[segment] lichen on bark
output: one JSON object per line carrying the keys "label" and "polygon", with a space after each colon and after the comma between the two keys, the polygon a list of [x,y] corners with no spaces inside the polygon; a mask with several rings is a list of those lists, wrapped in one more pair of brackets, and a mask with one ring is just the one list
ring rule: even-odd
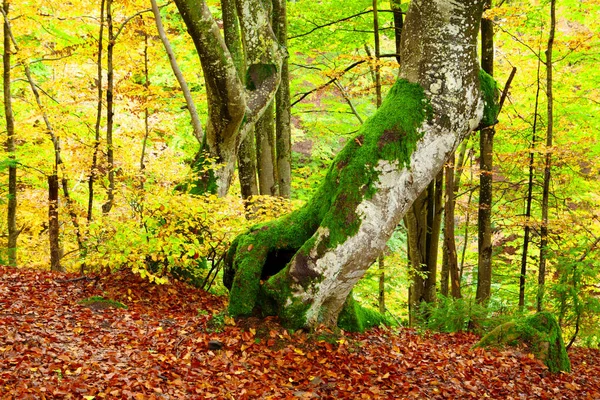
{"label": "lichen on bark", "polygon": [[[230,290],[229,313],[234,316],[249,315],[256,311],[266,314],[278,314],[289,327],[304,327],[309,304],[292,294],[294,287],[310,292],[324,279],[323,273],[313,268],[315,261],[327,251],[343,243],[357,232],[364,216],[359,206],[365,199],[369,199],[378,189],[382,160],[399,169],[410,168],[410,158],[421,135],[418,129],[430,114],[430,107],[422,89],[419,85],[399,79],[389,93],[378,112],[364,124],[356,135],[337,156],[329,170],[323,183],[309,202],[296,212],[269,223],[256,226],[234,240],[229,250],[224,275],[224,283]],[[358,326],[358,331],[364,329],[365,323],[361,322]],[[290,271],[289,262],[294,259],[294,268]]]}

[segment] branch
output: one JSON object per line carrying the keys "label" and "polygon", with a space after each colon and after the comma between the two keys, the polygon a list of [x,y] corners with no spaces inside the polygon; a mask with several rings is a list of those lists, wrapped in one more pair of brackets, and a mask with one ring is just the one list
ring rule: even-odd
{"label": "branch", "polygon": [[513,66],[513,68],[506,83],[500,99],[498,113],[499,116],[508,93],[509,88],[516,73],[517,68]]}
{"label": "branch", "polygon": [[332,78],[328,81],[320,86],[307,92],[300,94],[300,98],[293,102],[290,106],[290,108],[301,101],[308,96],[313,93],[320,90],[329,85],[335,82],[339,77],[344,75],[347,72],[357,66],[367,61],[365,60],[361,60],[356,62],[355,62],[350,65],[343,70],[337,77]]}
{"label": "branch", "polygon": [[[145,13],[149,12],[153,12],[153,8],[142,10],[134,14],[126,19],[121,25],[114,36],[114,40],[116,41],[118,37],[126,25],[128,23],[134,18]],[[160,6],[158,6],[159,9],[167,6],[171,3],[170,1]]]}
{"label": "branch", "polygon": [[[296,35],[288,37],[288,40],[294,39],[306,36],[314,32],[319,29],[336,24],[342,22],[355,18],[362,15],[368,14],[373,12],[373,10],[366,10],[353,15],[348,16],[334,21],[331,21],[322,25],[317,25],[309,31]],[[377,10],[380,12],[393,12],[395,11],[389,10]]]}

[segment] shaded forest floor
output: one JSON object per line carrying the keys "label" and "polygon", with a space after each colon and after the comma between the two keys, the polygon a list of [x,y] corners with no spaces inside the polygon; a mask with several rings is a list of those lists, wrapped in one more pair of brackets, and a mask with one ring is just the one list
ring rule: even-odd
{"label": "shaded forest floor", "polygon": [[[326,330],[310,334],[302,332],[288,333],[274,319],[260,320],[253,318],[235,322],[219,314],[224,308],[226,300],[179,283],[161,286],[151,285],[130,274],[118,273],[92,281],[63,282],[76,276],[28,270],[16,270],[0,266],[0,399],[104,398],[163,399],[248,399],[261,398],[284,399],[462,398],[535,399],[600,399],[600,351],[574,347],[569,354],[573,365],[572,374],[553,374],[524,350],[469,350],[478,337],[470,334],[419,334],[410,329],[390,330],[376,329],[363,334],[334,335]],[[116,308],[104,303],[79,304],[80,299],[101,296],[122,302],[128,309]],[[210,350],[211,340],[222,342],[223,349]]]}

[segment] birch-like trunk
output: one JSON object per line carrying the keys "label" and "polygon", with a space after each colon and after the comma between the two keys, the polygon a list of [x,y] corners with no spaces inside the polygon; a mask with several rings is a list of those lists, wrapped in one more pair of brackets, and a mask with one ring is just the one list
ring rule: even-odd
{"label": "birch-like trunk", "polygon": [[235,240],[228,253],[224,281],[231,288],[229,312],[234,315],[248,315],[259,309],[264,314],[278,314],[286,325],[296,327],[312,327],[322,324],[333,326],[341,319],[356,319],[357,308],[350,295],[352,288],[382,251],[387,241],[415,199],[435,177],[463,138],[480,124],[486,103],[480,90],[480,76],[476,58],[476,42],[483,1],[463,2],[439,0],[413,0],[407,14],[402,39],[402,65],[398,81],[392,88],[377,113],[367,121],[335,159],[323,183],[314,196],[303,208],[277,221],[255,227]]}

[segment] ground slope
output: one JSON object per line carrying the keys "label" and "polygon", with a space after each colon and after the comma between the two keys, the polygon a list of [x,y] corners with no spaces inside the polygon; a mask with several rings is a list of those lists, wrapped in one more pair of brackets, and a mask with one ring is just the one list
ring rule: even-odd
{"label": "ground slope", "polygon": [[[483,398],[600,399],[600,351],[575,348],[569,353],[573,366],[572,374],[550,374],[542,364],[523,351],[469,350],[478,338],[468,334],[418,334],[408,328],[397,331],[374,330],[363,334],[333,335],[326,331],[309,334],[301,332],[288,333],[273,320],[248,319],[236,323],[222,316],[212,317],[225,308],[225,300],[181,284],[156,286],[145,283],[130,274],[120,273],[90,281],[63,282],[75,276],[0,267],[0,399],[108,398],[159,399],[247,399],[262,398],[285,399],[312,398],[318,399],[437,398]],[[81,305],[77,302],[92,296],[101,296],[122,302],[128,309],[116,308],[104,303]],[[211,339],[223,343],[223,349],[209,349]]]}

